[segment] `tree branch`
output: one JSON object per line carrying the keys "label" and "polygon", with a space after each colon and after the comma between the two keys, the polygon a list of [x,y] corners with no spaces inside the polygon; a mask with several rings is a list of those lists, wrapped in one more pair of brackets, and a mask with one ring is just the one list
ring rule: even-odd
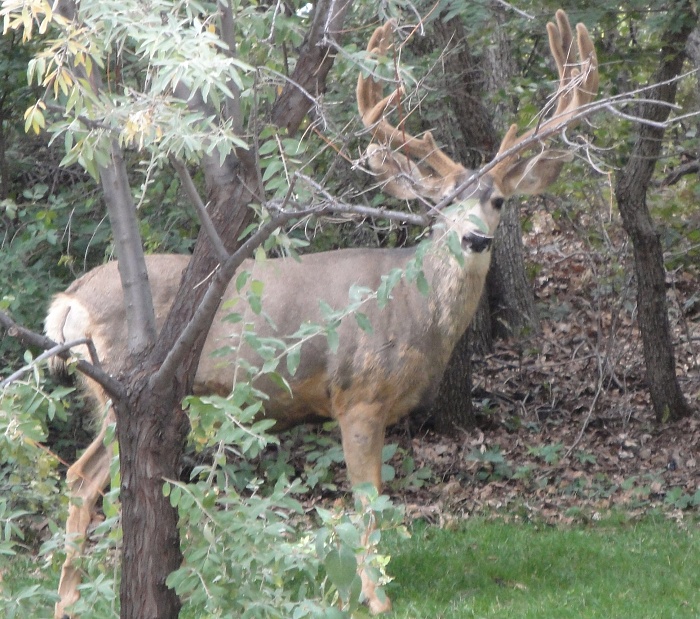
{"label": "tree branch", "polygon": [[[18,324],[8,315],[0,310],[0,324],[7,332],[9,336],[17,339],[25,345],[40,348],[47,351],[34,361],[37,362],[54,355],[67,360],[71,358],[68,349],[72,346],[86,343],[94,360],[98,358],[95,349],[90,340],[79,340],[62,344],[57,343],[45,336],[30,330]],[[97,365],[80,359],[75,362],[76,369],[86,376],[94,380],[103,387],[109,396],[114,400],[123,400],[126,396],[126,391],[122,385]],[[16,380],[15,373],[0,384],[1,389],[14,380]]]}
{"label": "tree branch", "polygon": [[21,377],[28,372],[39,363],[60,353],[67,352],[72,348],[81,345],[86,345],[90,353],[92,366],[101,369],[93,341],[89,338],[81,338],[66,343],[60,344],[46,351],[34,359],[28,364],[19,369],[4,380],[0,382],[0,388],[3,388]]}
{"label": "tree branch", "polygon": [[320,205],[313,209],[313,213],[319,215],[336,212],[346,214],[355,214],[367,217],[374,217],[387,219],[420,226],[429,226],[430,220],[427,216],[399,211],[375,208],[364,205],[355,205],[340,201],[329,193],[326,189],[313,179],[299,172],[296,176],[301,179],[323,196],[326,201],[326,205]]}
{"label": "tree branch", "polygon": [[681,165],[666,176],[661,183],[662,186],[670,186],[678,183],[683,176],[691,174],[695,174],[700,172],[700,161],[694,160]]}
{"label": "tree branch", "polygon": [[313,20],[301,49],[292,77],[287,81],[282,92],[274,104],[272,112],[272,122],[278,126],[287,128],[290,135],[295,133],[325,83],[325,77],[333,62],[334,56],[332,45],[340,31],[345,16],[352,4],[352,0],[317,0],[314,9]]}
{"label": "tree branch", "polygon": [[[236,44],[234,18],[231,6],[231,0],[219,0],[218,4],[221,15],[221,39],[227,45],[228,49],[227,55],[232,58],[236,56]],[[243,132],[243,116],[240,104],[240,91],[237,84],[231,79],[226,84],[234,97],[227,97],[224,106],[225,116],[230,119],[237,134],[241,135]]]}
{"label": "tree branch", "polygon": [[[150,359],[159,368],[151,383],[160,389],[172,389],[173,385],[183,385],[188,392],[193,381],[201,349],[224,290],[235,270],[215,265],[218,261],[209,246],[209,236],[201,231],[192,258],[183,278],[183,283],[167,318]],[[303,91],[289,81],[273,106],[272,121],[280,127],[286,127],[290,134],[295,132],[306,115],[311,105],[305,93],[317,93],[323,90],[333,59],[321,42],[339,31],[346,12],[352,4],[351,0],[320,0],[316,3],[313,23],[299,56],[292,79]],[[264,196],[256,196],[258,171],[253,153],[237,149],[221,163],[217,157],[205,156],[202,161],[209,195],[208,213],[224,244],[230,251],[239,245],[241,234],[252,220],[253,212],[249,205],[255,198],[264,204]],[[201,301],[207,293],[191,288],[215,273],[213,280],[219,281],[224,270],[229,272],[229,280],[217,284],[218,292],[212,291],[207,303],[203,307]],[[179,86],[174,91],[194,109],[200,109],[203,104],[200,96]],[[303,215],[298,212],[289,212],[282,220],[274,219],[273,229],[289,219]],[[225,263],[245,259],[237,251]],[[264,227],[247,242],[259,242]]]}
{"label": "tree branch", "polygon": [[119,272],[124,292],[124,301],[127,308],[128,344],[128,351],[134,355],[142,353],[152,345],[156,337],[156,323],[139,225],[122,151],[116,140],[111,140],[110,163],[100,168],[100,177],[117,253]]}
{"label": "tree branch", "polygon": [[222,263],[230,256],[211,219],[208,214],[206,206],[200,196],[189,173],[185,164],[172,155],[169,156],[170,162],[177,172],[187,194],[194,206],[201,224],[214,248],[218,258]]}
{"label": "tree branch", "polygon": [[150,383],[152,388],[156,390],[167,389],[171,383],[172,377],[187,356],[191,354],[192,347],[196,339],[201,336],[202,324],[211,324],[211,318],[215,313],[219,306],[226,288],[243,261],[252,256],[256,248],[278,228],[289,220],[301,215],[295,211],[280,213],[264,224],[242,244],[238,250],[221,264],[214,274],[207,290],[193,316],[169,352],[160,368],[152,377]]}
{"label": "tree branch", "polygon": [[476,171],[450,194],[446,196],[435,205],[435,210],[442,210],[451,203],[462,192],[473,183],[485,175],[501,161],[516,154],[521,153],[553,136],[563,131],[572,123],[590,116],[602,110],[612,111],[634,122],[659,128],[666,128],[690,116],[700,116],[700,111],[693,112],[673,119],[656,121],[643,115],[630,115],[617,110],[616,106],[642,103],[648,105],[681,109],[676,104],[654,99],[639,99],[634,96],[659,87],[670,85],[678,82],[696,71],[691,71],[684,74],[629,92],[595,101],[580,107],[578,112],[568,117],[565,122],[550,126],[539,132],[535,133],[499,155],[487,164]]}

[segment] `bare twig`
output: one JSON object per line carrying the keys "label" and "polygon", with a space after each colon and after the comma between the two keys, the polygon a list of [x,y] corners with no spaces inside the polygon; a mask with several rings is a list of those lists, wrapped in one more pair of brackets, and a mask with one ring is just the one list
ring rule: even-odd
{"label": "bare twig", "polygon": [[617,106],[643,103],[666,106],[676,109],[682,109],[677,105],[653,99],[639,99],[634,96],[649,91],[659,86],[677,81],[696,72],[691,71],[669,80],[642,87],[633,91],[607,98],[584,105],[573,115],[568,116],[564,122],[547,127],[543,131],[535,133],[499,155],[490,162],[476,171],[450,194],[446,196],[435,205],[435,210],[441,210],[450,204],[463,191],[470,185],[486,174],[499,163],[505,159],[522,152],[556,134],[561,132],[574,121],[583,119],[601,110],[611,111],[634,122],[667,128],[688,117],[700,116],[700,111],[693,112],[677,118],[673,118],[661,123],[656,123],[636,115],[627,114],[618,110]]}
{"label": "bare twig", "polygon": [[218,259],[222,262],[228,258],[229,254],[211,219],[208,214],[206,206],[201,198],[187,169],[186,165],[171,154],[170,159],[171,165],[175,168],[187,194],[194,206],[201,224],[212,244]]}
{"label": "bare twig", "polygon": [[0,389],[3,389],[13,382],[17,380],[30,371],[39,363],[60,353],[69,351],[72,348],[81,345],[87,345],[90,351],[92,363],[95,367],[100,367],[93,341],[89,338],[81,338],[66,343],[60,344],[46,351],[34,359],[28,364],[19,369],[2,381],[0,383]]}
{"label": "bare twig", "polygon": [[[67,347],[76,343],[59,344],[47,337],[32,331],[18,324],[4,312],[0,310],[0,326],[7,330],[8,335],[17,339],[26,345],[40,348],[46,351]],[[123,386],[98,366],[84,360],[76,360],[76,369],[101,385],[113,400],[120,400],[126,398],[126,392]],[[54,354],[64,359],[71,358],[67,350],[57,350]],[[97,358],[93,345],[90,354]],[[90,348],[91,344],[84,342]]]}
{"label": "bare twig", "polygon": [[503,0],[493,0],[496,4],[500,5],[506,9],[515,13],[530,20],[534,20],[535,18],[534,16],[514,6],[510,3]]}
{"label": "bare twig", "polygon": [[296,175],[321,195],[326,200],[325,204],[319,206],[315,211],[316,214],[324,214],[333,212],[347,214],[355,214],[367,217],[378,217],[426,227],[430,222],[429,218],[424,215],[419,215],[391,210],[385,210],[362,205],[355,205],[340,201],[334,197],[322,186],[312,178],[299,173]]}

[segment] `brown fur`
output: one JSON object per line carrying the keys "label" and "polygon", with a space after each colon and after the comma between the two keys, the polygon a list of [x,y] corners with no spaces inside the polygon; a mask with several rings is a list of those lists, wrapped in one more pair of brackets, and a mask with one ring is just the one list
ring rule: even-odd
{"label": "brown fur", "polygon": [[[278,430],[316,418],[333,418],[339,421],[349,477],[354,484],[369,482],[381,486],[381,455],[385,428],[431,397],[447,364],[452,348],[470,320],[481,293],[491,255],[465,252],[463,266],[449,253],[438,236],[425,258],[424,269],[432,291],[424,297],[412,282],[399,281],[384,309],[371,299],[361,308],[372,324],[371,334],[360,329],[352,315],[345,316],[338,329],[339,347],[335,353],[330,350],[325,335],[316,335],[302,344],[299,368],[294,377],[286,373],[284,359],[279,368],[291,387],[291,394],[263,376],[256,385],[268,395],[264,414],[275,419]],[[240,296],[231,283],[208,335],[196,374],[194,392],[227,395],[235,384],[238,356],[260,366],[260,359],[246,344],[238,346],[243,323],[250,323],[257,336],[287,338],[304,322],[323,323],[319,303],[322,299],[335,309],[347,307],[349,287],[356,285],[377,291],[382,276],[397,268],[403,269],[414,256],[413,250],[368,250],[354,249],[307,255],[299,262],[290,258],[243,264],[253,278],[263,282],[263,314],[256,315],[245,300],[246,288]],[[103,369],[114,374],[126,361],[126,313],[116,262],[95,268],[53,299],[45,323],[47,336],[60,343],[91,336]],[[56,617],[62,616],[65,608],[77,600],[80,575],[73,563],[83,549],[87,528],[98,496],[108,482],[111,454],[103,445],[107,425],[115,420],[104,391],[91,379],[83,379],[83,388],[94,398],[103,416],[101,431],[86,453],[69,469],[68,480],[72,499],[67,526],[67,556],[62,569]],[[171,255],[153,255],[146,258],[158,329],[162,326],[178,288],[188,257]],[[491,207],[486,203],[472,202],[470,208],[444,221],[456,234],[468,233],[474,225],[465,213]],[[389,603],[380,601],[369,578],[362,573],[363,590],[373,612],[387,610]],[[241,313],[244,321],[235,324],[223,319],[234,310]],[[86,345],[74,347],[73,355],[88,358]],[[211,354],[226,345],[232,349],[224,356]]]}

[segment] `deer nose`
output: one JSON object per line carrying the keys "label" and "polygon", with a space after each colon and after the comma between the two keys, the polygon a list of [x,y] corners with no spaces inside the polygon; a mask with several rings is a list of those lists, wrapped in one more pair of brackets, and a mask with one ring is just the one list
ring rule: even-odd
{"label": "deer nose", "polygon": [[468,249],[476,253],[480,253],[491,248],[493,236],[484,235],[476,232],[469,232],[462,237],[462,247],[465,251]]}

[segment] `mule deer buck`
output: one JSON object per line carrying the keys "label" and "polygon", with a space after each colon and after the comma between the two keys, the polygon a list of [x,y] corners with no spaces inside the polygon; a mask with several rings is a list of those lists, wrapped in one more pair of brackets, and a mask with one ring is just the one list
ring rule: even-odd
{"label": "mule deer buck", "polygon": [[[577,25],[578,60],[574,59],[574,36],[566,14],[560,10],[548,26],[549,44],[559,72],[558,102],[550,118],[518,138],[515,124],[508,130],[498,154],[508,153],[487,174],[465,186],[474,173],[453,161],[439,149],[430,133],[417,138],[389,123],[384,114],[402,97],[400,88],[385,98],[381,81],[359,76],[356,96],[362,120],[374,139],[367,152],[368,163],[387,193],[402,199],[421,198],[435,203],[453,195],[452,205],[437,214],[430,244],[422,259],[422,270],[431,288],[425,295],[404,278],[395,286],[385,307],[371,300],[363,307],[372,329],[363,331],[351,317],[342,321],[338,329],[338,348],[332,353],[325,337],[318,334],[303,345],[297,372],[286,376],[290,392],[261,377],[257,385],[267,396],[264,414],[276,420],[280,429],[315,418],[330,418],[338,420],[349,478],[353,484],[369,482],[380,488],[381,455],[386,427],[420,405],[427,403],[436,391],[455,344],[467,328],[479,302],[490,261],[490,249],[505,198],[515,194],[538,194],[554,181],[569,157],[566,152],[547,150],[535,134],[547,136],[576,121],[578,112],[595,97],[598,86],[597,60],[593,44],[584,25]],[[349,289],[354,285],[377,291],[383,275],[405,267],[417,255],[413,249],[346,249],[306,255],[299,261],[281,258],[243,265],[264,287],[262,305],[269,320],[251,312],[250,320],[257,335],[283,338],[296,332],[302,322],[322,322],[319,300],[337,309],[347,306]],[[112,262],[91,270],[54,298],[45,322],[47,335],[59,343],[90,336],[105,370],[112,371],[124,364],[126,320],[116,263]],[[110,454],[103,444],[107,425],[115,420],[110,410],[96,439],[67,473],[72,500],[67,523],[67,554],[62,571],[56,617],[77,600],[80,576],[73,562],[82,548],[95,503],[109,481]],[[235,380],[233,358],[214,357],[211,352],[238,341],[241,326],[221,320],[231,311],[222,305],[209,333],[196,374],[195,392],[228,395]],[[189,259],[179,255],[153,255],[146,258],[159,329],[168,312]],[[389,23],[373,32],[367,51],[376,56],[387,55],[392,44],[393,24]],[[373,613],[389,609],[389,602],[378,598],[370,582],[364,582],[363,590]],[[105,411],[108,399],[98,384],[86,379],[83,386]],[[237,353],[255,365],[260,363],[251,349],[242,346]],[[85,345],[72,350],[74,355],[89,358]],[[238,295],[233,283],[224,298],[232,299]],[[538,150],[533,156],[521,157],[522,150]]]}

